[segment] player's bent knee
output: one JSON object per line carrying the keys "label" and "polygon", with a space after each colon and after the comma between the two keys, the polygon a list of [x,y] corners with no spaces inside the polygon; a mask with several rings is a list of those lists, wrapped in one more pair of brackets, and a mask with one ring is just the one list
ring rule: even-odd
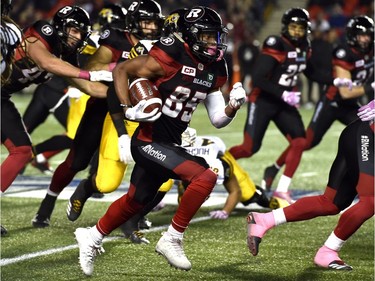
{"label": "player's bent knee", "polygon": [[12,157],[16,158],[18,163],[22,163],[25,164],[31,161],[32,157],[33,157],[32,148],[31,146],[17,146],[19,147],[15,147],[10,150],[10,155],[12,155]]}
{"label": "player's bent knee", "polygon": [[372,196],[360,196],[359,200],[358,204],[359,203],[362,205],[363,215],[364,220],[366,220],[372,217],[375,213],[375,204],[374,197]]}
{"label": "player's bent knee", "polygon": [[217,177],[216,173],[209,168],[202,173],[191,182],[202,187],[205,189],[209,190],[211,192],[215,185],[217,180]]}
{"label": "player's bent knee", "polygon": [[104,193],[110,193],[116,190],[120,186],[122,178],[121,180],[112,179],[108,179],[108,178],[104,180],[98,179],[98,176],[96,179],[96,186],[99,192]]}
{"label": "player's bent knee", "polygon": [[292,142],[289,144],[295,148],[300,149],[302,150],[306,148],[307,143],[305,138],[298,137],[300,138],[296,138],[290,141]]}
{"label": "player's bent knee", "polygon": [[321,208],[325,210],[325,214],[328,215],[334,215],[338,214],[341,210],[341,208],[333,203],[331,199],[330,199],[324,195],[320,195],[322,196],[319,196],[319,200],[321,207]]}

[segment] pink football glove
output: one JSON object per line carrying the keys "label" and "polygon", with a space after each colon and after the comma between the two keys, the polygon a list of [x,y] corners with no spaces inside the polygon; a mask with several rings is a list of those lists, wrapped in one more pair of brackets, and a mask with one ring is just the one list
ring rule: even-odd
{"label": "pink football glove", "polygon": [[288,91],[284,91],[282,95],[282,99],[288,104],[292,106],[297,107],[299,105],[301,92]]}
{"label": "pink football glove", "polygon": [[334,86],[339,87],[348,87],[350,91],[351,89],[352,91],[353,84],[352,80],[347,78],[335,78],[333,82]]}
{"label": "pink football glove", "polygon": [[363,121],[367,121],[374,120],[375,118],[375,100],[373,100],[368,103],[368,104],[361,107],[359,109],[357,114],[359,118]]}
{"label": "pink football glove", "polygon": [[209,214],[211,218],[215,219],[226,220],[228,217],[229,216],[227,212],[223,210],[218,210],[214,211],[211,211]]}

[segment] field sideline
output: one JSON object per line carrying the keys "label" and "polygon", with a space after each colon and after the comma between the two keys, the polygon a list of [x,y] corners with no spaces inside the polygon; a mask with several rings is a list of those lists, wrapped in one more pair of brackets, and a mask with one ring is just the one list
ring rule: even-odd
{"label": "field sideline", "polygon": [[[94,275],[89,280],[111,281],[116,280],[250,280],[279,281],[294,280],[351,281],[356,280],[367,281],[374,280],[374,218],[368,220],[343,247],[341,257],[355,268],[352,272],[339,272],[325,270],[315,267],[312,261],[316,251],[324,242],[337,222],[338,216],[319,218],[309,221],[284,225],[272,230],[264,237],[257,257],[251,256],[246,247],[246,226],[245,217],[249,210],[260,209],[255,204],[245,208],[240,205],[227,221],[210,220],[208,216],[208,212],[221,206],[227,196],[222,187],[218,186],[195,217],[185,235],[184,248],[194,267],[189,273],[171,268],[163,258],[155,254],[154,249],[162,231],[168,226],[176,208],[176,190],[172,189],[165,199],[167,206],[159,212],[150,213],[149,218],[155,227],[146,233],[151,245],[135,245],[121,236],[121,232],[116,230],[105,240],[104,247],[107,252],[96,259]],[[19,177],[15,183],[1,198],[1,223],[8,228],[9,234],[1,239],[1,280],[83,280],[87,279],[80,270],[78,263],[78,250],[72,234],[77,227],[92,226],[104,214],[110,203],[126,191],[129,177],[129,171],[125,176],[123,184],[115,193],[106,195],[103,199],[91,199],[86,203],[84,211],[79,219],[73,223],[67,220],[65,213],[67,200],[79,179],[86,176],[87,171],[81,172],[57,201],[51,221],[51,227],[44,229],[34,229],[31,225],[31,220],[38,208],[50,178],[43,176],[32,167],[28,166],[23,177]],[[338,136],[344,127],[340,124],[334,124],[319,146],[305,153],[291,187],[296,196],[315,194],[324,191],[330,166],[336,154]],[[261,151],[250,159],[242,159],[238,162],[246,169],[257,184],[259,184],[265,167],[271,164],[285,147],[287,143],[272,124],[267,132]],[[241,142],[246,109],[242,110],[230,126],[220,130],[215,129],[209,123],[205,109],[199,106],[192,120],[192,126],[196,128],[199,135],[216,135],[222,138],[228,147]],[[47,122],[35,131],[32,136],[34,143],[63,131],[53,118],[49,118]],[[15,95],[13,99],[22,112],[30,98],[30,95]],[[51,163],[54,168],[64,159],[66,151],[52,159]],[[306,125],[314,111],[300,109]],[[2,161],[6,156],[8,151],[2,146],[1,155]]]}

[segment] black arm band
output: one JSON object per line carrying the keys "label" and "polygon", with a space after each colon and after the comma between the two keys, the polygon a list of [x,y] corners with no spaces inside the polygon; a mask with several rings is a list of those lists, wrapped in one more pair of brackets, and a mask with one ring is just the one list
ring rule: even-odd
{"label": "black arm band", "polygon": [[112,116],[111,114],[113,125],[114,123],[115,128],[117,132],[118,136],[119,137],[124,134],[127,134],[127,131],[124,123],[124,119],[122,118],[118,118],[118,116]]}
{"label": "black arm band", "polygon": [[107,101],[108,109],[111,114],[122,113],[123,115],[123,108],[119,105],[121,104],[119,99],[116,94],[116,92],[114,86],[114,82],[110,83],[109,87],[107,91]]}

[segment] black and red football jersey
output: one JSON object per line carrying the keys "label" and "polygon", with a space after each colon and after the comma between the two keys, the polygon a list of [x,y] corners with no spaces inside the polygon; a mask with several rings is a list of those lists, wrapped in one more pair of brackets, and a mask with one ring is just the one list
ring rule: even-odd
{"label": "black and red football jersey", "polygon": [[[366,54],[361,53],[357,51],[353,48],[346,44],[344,44],[336,47],[333,51],[333,55],[332,62],[333,66],[339,66],[345,69],[351,73],[351,78],[354,84],[359,86],[363,86],[366,82],[375,80],[373,79],[374,72],[374,54],[373,50]],[[342,101],[338,88],[334,86],[330,86],[327,90],[326,95],[330,100]],[[335,72],[332,76],[336,77]]]}
{"label": "black and red football jersey", "polygon": [[[281,93],[286,90],[290,91],[297,86],[298,76],[301,73],[306,69],[308,60],[311,55],[311,50],[309,41],[307,41],[297,48],[285,38],[281,36],[270,36],[265,39],[260,55],[254,66],[254,80],[253,78],[254,87],[251,93],[253,99],[255,97],[263,93],[270,97],[280,99]],[[258,65],[259,63],[263,63],[262,58],[266,56],[271,57],[277,62],[272,69],[267,69],[268,73],[255,73],[261,68],[266,70],[267,66]],[[261,82],[262,79],[255,79],[260,75],[266,79],[266,88]]]}
{"label": "black and red football jersey", "polygon": [[129,56],[130,51],[134,45],[130,37],[130,33],[118,30],[118,29],[109,28],[103,31],[98,42],[100,46],[104,46],[108,48],[112,51],[112,62],[119,62],[127,60]]}
{"label": "black and red football jersey", "polygon": [[54,75],[42,69],[34,62],[29,58],[27,57],[23,48],[25,40],[35,40],[29,37],[35,37],[39,39],[54,56],[60,57],[62,52],[60,40],[55,29],[47,21],[41,20],[36,22],[31,26],[25,29],[23,39],[21,43],[16,50],[14,57],[15,59],[13,70],[9,82],[2,87],[2,97],[9,97],[13,93],[21,90],[32,84],[39,84],[47,81]]}
{"label": "black and red football jersey", "polygon": [[199,103],[205,100],[209,92],[224,85],[227,80],[227,65],[225,59],[207,64],[201,63],[195,58],[186,44],[173,36],[169,37],[163,37],[157,41],[148,54],[155,58],[165,71],[166,75],[154,81],[162,96],[163,104],[161,117],[153,123],[141,123],[141,132],[139,136],[145,140],[150,139],[158,141],[173,142],[179,144],[181,143],[181,134],[186,128],[192,117],[192,115]]}

